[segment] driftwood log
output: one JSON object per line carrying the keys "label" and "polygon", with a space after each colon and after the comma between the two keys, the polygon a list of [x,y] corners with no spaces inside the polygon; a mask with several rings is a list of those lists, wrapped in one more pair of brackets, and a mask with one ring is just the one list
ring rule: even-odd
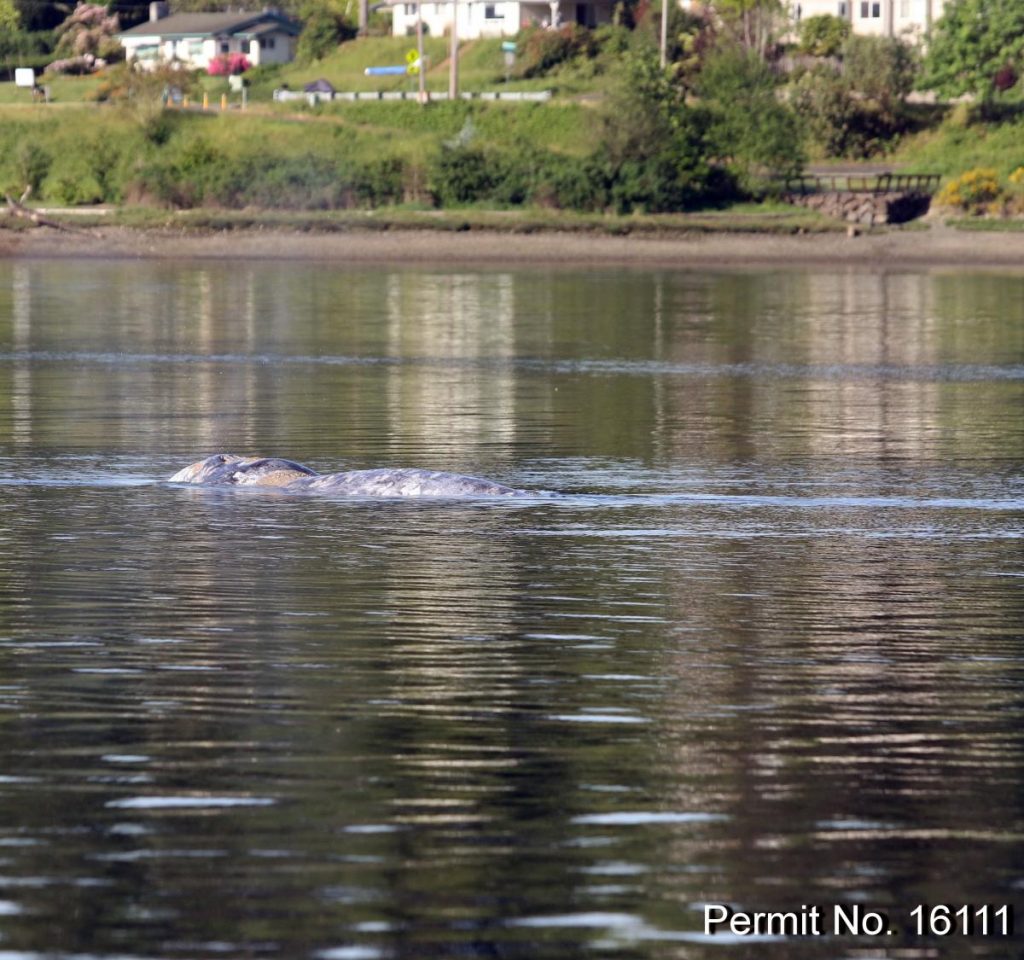
{"label": "driftwood log", "polygon": [[5,194],[9,215],[21,219],[27,220],[39,226],[44,226],[63,231],[79,233],[93,233],[83,228],[62,223],[44,216],[32,209],[25,206],[25,202],[33,190],[30,184],[17,201],[9,194]]}

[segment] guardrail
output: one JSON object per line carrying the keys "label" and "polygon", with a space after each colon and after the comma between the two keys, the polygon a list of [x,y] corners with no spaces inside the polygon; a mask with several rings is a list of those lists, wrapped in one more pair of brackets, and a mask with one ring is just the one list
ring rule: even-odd
{"label": "guardrail", "polygon": [[[394,90],[390,91],[326,92],[309,92],[278,89],[273,92],[273,101],[280,102],[305,100],[311,107],[323,102],[340,101],[398,101],[418,99],[418,91]],[[459,98],[465,100],[479,99],[484,100],[497,100],[511,102],[544,102],[552,99],[552,92],[549,90],[532,91],[460,92]],[[440,101],[448,99],[448,93],[443,91],[429,93],[429,101]]]}
{"label": "guardrail", "polygon": [[831,192],[876,194],[891,193],[922,193],[930,195],[938,188],[942,176],[938,174],[903,174],[883,173],[875,175],[821,175],[809,174],[792,177],[783,178],[785,192],[793,194],[810,194]]}

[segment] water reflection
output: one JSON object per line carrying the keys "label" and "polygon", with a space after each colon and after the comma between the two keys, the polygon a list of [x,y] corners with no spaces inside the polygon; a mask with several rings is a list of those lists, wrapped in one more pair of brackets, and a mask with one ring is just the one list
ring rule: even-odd
{"label": "water reflection", "polygon": [[[1021,278],[967,274],[363,271],[299,265],[38,263],[0,264],[0,716],[0,956],[374,956],[626,957],[939,955],[948,944],[913,936],[908,911],[917,903],[1013,903],[1020,893],[1022,747],[1022,398],[1024,355]],[[322,469],[411,464],[481,474],[566,495],[512,503],[396,503],[175,488],[154,481],[216,449],[289,455]],[[702,905],[710,901],[769,911],[853,902],[890,912],[898,933],[879,942],[705,937]],[[956,955],[1007,956],[1006,942],[957,938]]]}

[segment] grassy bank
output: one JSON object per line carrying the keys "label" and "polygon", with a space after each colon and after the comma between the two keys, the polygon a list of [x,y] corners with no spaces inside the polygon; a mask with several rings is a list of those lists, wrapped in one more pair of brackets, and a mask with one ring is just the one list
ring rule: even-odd
{"label": "grassy bank", "polygon": [[282,206],[312,209],[429,200],[429,174],[445,142],[460,139],[478,150],[519,156],[527,148],[533,157],[581,156],[593,149],[592,122],[585,107],[569,104],[551,109],[539,104],[439,103],[424,109],[413,103],[341,103],[317,114],[270,112],[167,111],[163,112],[104,104],[83,104],[58,110],[41,105],[29,108],[0,106],[0,183],[5,191],[20,193],[29,182],[37,199],[56,204],[151,202],[158,205],[191,206],[196,204]]}
{"label": "grassy bank", "polygon": [[981,109],[964,104],[952,110],[942,124],[908,138],[892,157],[893,162],[910,169],[940,173],[949,178],[975,168],[992,168],[1005,177],[1024,164],[1024,111],[1007,111],[1004,116],[986,117]]}

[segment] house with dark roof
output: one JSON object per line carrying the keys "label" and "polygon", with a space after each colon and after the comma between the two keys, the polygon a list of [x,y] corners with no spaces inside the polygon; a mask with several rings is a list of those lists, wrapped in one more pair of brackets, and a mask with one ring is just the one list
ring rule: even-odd
{"label": "house with dark roof", "polygon": [[206,69],[215,57],[233,54],[244,54],[252,65],[289,62],[294,59],[296,39],[301,29],[299,24],[275,10],[215,13],[183,13],[168,15],[167,3],[156,0],[150,4],[150,21],[120,33],[119,38],[125,49],[126,59],[145,67],[176,62],[188,67]]}

